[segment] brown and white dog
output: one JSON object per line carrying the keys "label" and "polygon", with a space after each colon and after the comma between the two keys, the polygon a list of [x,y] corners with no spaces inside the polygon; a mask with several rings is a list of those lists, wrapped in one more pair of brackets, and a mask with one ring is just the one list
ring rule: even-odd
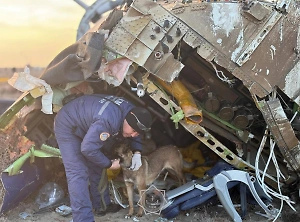
{"label": "brown and white dog", "polygon": [[[120,143],[115,146],[115,150],[116,154],[120,157],[120,164],[122,168],[123,174],[124,179],[127,190],[129,205],[129,212],[127,217],[131,217],[134,213],[133,198],[134,185],[136,185],[141,198],[141,191],[146,190],[147,186],[151,184],[160,174],[164,169],[168,170],[171,174],[177,177],[181,186],[185,183],[185,178],[182,172],[183,164],[182,156],[179,150],[176,146],[170,145],[161,147],[157,149],[146,157],[142,155],[142,166],[136,171],[128,170],[131,165],[133,153],[130,148],[128,144]],[[140,206],[137,216],[141,217],[143,214],[143,208]],[[141,200],[140,198],[141,203],[145,203],[145,195],[143,195]]]}

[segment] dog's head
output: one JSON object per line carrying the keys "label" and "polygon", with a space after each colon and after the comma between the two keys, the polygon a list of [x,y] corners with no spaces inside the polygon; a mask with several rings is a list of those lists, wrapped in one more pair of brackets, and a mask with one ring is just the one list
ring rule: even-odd
{"label": "dog's head", "polygon": [[129,144],[125,143],[118,143],[114,145],[115,151],[115,152],[118,156],[120,159],[120,163],[121,167],[127,168],[131,167],[132,161],[133,152],[132,151],[130,148]]}

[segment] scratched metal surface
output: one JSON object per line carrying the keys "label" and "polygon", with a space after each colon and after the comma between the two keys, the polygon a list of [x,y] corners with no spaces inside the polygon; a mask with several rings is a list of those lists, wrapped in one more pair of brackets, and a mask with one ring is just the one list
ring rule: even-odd
{"label": "scratched metal surface", "polygon": [[172,11],[178,18],[182,20],[206,40],[219,52],[225,55],[230,60],[235,61],[239,56],[255,37],[257,33],[261,30],[271,14],[275,12],[269,9],[266,9],[266,14],[262,20],[260,21],[251,17],[244,12],[241,4],[227,3],[195,3],[184,6],[184,10],[178,11],[179,5],[175,7]]}
{"label": "scratched metal surface", "polygon": [[292,97],[299,87],[299,74],[295,71],[293,72],[297,75],[288,75],[288,74],[298,62],[297,56],[294,50],[297,46],[297,42],[299,29],[299,23],[293,23],[292,20],[296,20],[296,9],[299,14],[299,9],[294,8],[295,12],[282,17],[276,25],[272,29],[266,38],[261,43],[251,56],[250,60],[245,63],[241,68],[243,72],[248,74],[254,81],[262,86],[266,90],[265,93],[259,96],[264,96],[270,93],[273,87],[277,86],[287,93]]}

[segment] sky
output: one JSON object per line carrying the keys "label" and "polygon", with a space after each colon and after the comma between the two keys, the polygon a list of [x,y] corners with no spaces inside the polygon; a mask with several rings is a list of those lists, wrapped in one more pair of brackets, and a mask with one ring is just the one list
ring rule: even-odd
{"label": "sky", "polygon": [[[76,41],[76,34],[80,21],[86,10],[72,0],[0,0],[0,68],[11,67],[15,67],[20,68],[24,67],[28,64],[35,67],[46,67],[58,53]],[[95,0],[82,0],[85,4],[89,6],[95,2]]]}

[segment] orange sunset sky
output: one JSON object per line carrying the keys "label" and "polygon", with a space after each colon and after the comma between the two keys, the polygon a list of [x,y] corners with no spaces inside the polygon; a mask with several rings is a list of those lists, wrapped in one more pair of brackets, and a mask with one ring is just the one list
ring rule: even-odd
{"label": "orange sunset sky", "polygon": [[[76,41],[76,34],[79,23],[86,10],[80,6],[73,0],[0,0],[0,68],[9,67],[25,67],[28,63],[32,66],[43,67],[47,66],[58,53]],[[95,0],[82,0],[85,4],[89,6],[95,2]]]}

